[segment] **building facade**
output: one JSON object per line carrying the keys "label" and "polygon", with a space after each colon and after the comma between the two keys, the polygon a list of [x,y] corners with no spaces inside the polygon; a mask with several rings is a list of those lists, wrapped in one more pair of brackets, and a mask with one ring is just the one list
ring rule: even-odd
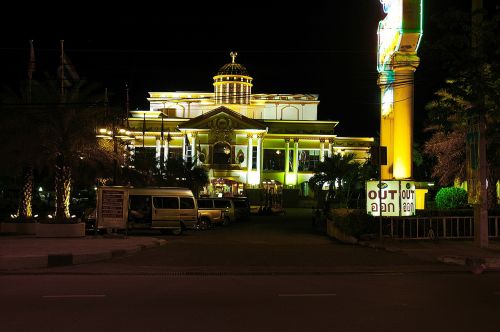
{"label": "building facade", "polygon": [[315,165],[334,153],[354,153],[359,161],[366,161],[373,138],[338,137],[335,132],[338,121],[317,121],[319,95],[303,94],[256,94],[252,92],[253,80],[245,67],[236,62],[237,53],[231,53],[231,62],[221,67],[213,78],[213,92],[150,92],[148,100],[150,104],[149,110],[130,111],[129,125],[135,138],[132,145],[137,154],[143,149],[154,150],[157,160],[180,157],[206,167],[209,171],[210,183],[204,193],[211,195],[241,195],[245,189],[300,189],[301,195],[309,195],[308,181],[314,173]]}

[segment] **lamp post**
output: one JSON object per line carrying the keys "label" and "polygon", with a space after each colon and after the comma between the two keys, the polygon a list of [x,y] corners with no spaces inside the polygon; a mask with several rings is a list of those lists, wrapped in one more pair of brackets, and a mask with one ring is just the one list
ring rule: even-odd
{"label": "lamp post", "polygon": [[117,127],[113,120],[111,129],[104,128],[100,128],[97,133],[96,137],[108,140],[112,140],[113,146],[113,185],[117,185],[118,171],[118,144],[125,143],[133,139],[132,133],[128,130],[121,128]]}

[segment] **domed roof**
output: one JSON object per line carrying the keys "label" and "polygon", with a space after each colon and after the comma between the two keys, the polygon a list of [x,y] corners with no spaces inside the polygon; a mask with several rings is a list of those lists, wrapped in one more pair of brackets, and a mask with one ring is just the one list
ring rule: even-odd
{"label": "domed roof", "polygon": [[232,61],[233,62],[226,64],[219,69],[217,73],[217,76],[222,75],[236,75],[249,76],[247,69],[243,66],[235,62],[235,57],[236,59],[237,53],[235,52],[231,52],[230,55],[232,57]]}

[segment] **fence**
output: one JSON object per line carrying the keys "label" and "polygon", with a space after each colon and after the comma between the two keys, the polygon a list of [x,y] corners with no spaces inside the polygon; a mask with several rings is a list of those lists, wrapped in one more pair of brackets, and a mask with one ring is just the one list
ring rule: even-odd
{"label": "fence", "polygon": [[[474,220],[472,216],[457,216],[453,217],[417,217],[395,218],[390,218],[390,234],[393,239],[432,239],[436,238],[447,239],[473,239],[474,235]],[[488,216],[488,233],[490,239],[498,239],[500,236],[500,216]]]}

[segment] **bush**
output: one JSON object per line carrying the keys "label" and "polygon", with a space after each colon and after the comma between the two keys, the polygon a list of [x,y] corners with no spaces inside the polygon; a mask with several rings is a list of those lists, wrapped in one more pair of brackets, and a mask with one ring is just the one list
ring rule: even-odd
{"label": "bush", "polygon": [[464,189],[455,187],[445,187],[440,189],[437,193],[435,197],[436,207],[439,209],[456,209],[463,208],[467,206],[467,193]]}
{"label": "bush", "polygon": [[363,234],[377,234],[379,231],[379,225],[378,218],[368,215],[364,209],[331,209],[330,217],[333,221],[335,226],[345,233],[354,237],[359,238]]}

